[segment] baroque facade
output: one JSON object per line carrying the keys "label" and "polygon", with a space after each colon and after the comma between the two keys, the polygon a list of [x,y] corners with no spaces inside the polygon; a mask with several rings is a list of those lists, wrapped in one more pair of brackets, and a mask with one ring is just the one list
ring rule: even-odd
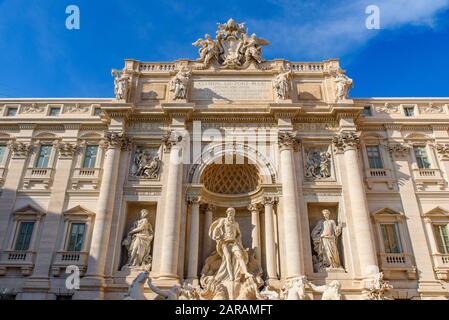
{"label": "baroque facade", "polygon": [[[21,299],[239,299],[448,299],[449,291],[449,98],[349,98],[352,81],[335,59],[321,62],[292,62],[281,59],[265,61],[262,50],[269,42],[247,32],[246,26],[231,19],[218,27],[215,37],[208,35],[193,44],[199,48],[198,60],[183,59],[167,63],[126,60],[123,70],[113,70],[115,99],[0,99],[0,294]],[[79,288],[68,287],[67,280],[79,271]]]}

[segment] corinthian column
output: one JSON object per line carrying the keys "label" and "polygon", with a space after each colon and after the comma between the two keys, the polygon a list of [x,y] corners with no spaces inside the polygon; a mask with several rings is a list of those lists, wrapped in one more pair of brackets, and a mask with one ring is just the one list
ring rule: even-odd
{"label": "corinthian column", "polygon": [[283,219],[283,224],[286,259],[286,276],[289,278],[302,275],[302,267],[299,228],[299,209],[296,198],[297,196],[297,191],[294,166],[294,151],[299,150],[299,141],[292,133],[284,132],[280,132],[278,140],[280,151],[280,166],[282,183]]}
{"label": "corinthian column", "polygon": [[215,206],[209,204],[206,209],[205,214],[204,226],[203,233],[203,260],[204,260],[210,255],[213,250],[213,246],[214,246],[213,240],[209,237],[209,229],[212,223],[213,217],[213,213],[215,209]]}
{"label": "corinthian column", "polygon": [[190,224],[189,235],[188,250],[189,254],[188,263],[187,277],[190,282],[197,282],[198,278],[198,262],[199,254],[198,256],[199,248],[199,212],[200,200],[198,196],[190,196],[187,200],[191,207]]}
{"label": "corinthian column", "polygon": [[373,272],[377,272],[377,261],[369,214],[369,211],[366,197],[365,190],[358,159],[357,149],[360,142],[359,136],[354,131],[342,131],[340,135],[334,138],[333,143],[337,150],[344,153],[345,165],[347,177],[347,183],[346,187],[348,191],[351,208],[351,212],[354,228],[354,233],[362,276],[367,276]]}
{"label": "corinthian column", "polygon": [[265,243],[266,259],[265,268],[267,279],[277,279],[276,251],[275,244],[274,214],[273,207],[276,201],[276,199],[272,197],[265,197],[263,202],[265,209]]}
{"label": "corinthian column", "polygon": [[159,277],[166,279],[179,279],[178,273],[177,275],[179,255],[180,227],[180,196],[182,184],[182,136],[173,131],[164,138],[165,145],[170,154],[168,166],[168,173],[167,182],[165,193],[166,194],[164,216],[162,249]]}
{"label": "corinthian column", "polygon": [[107,132],[105,135],[105,141],[104,148],[106,149],[103,167],[103,172],[99,196],[98,200],[94,227],[89,257],[88,268],[86,274],[87,278],[103,279],[111,225],[111,220],[116,187],[116,178],[118,175],[118,170],[119,166],[121,149],[128,146],[128,142],[122,132]]}
{"label": "corinthian column", "polygon": [[261,264],[261,254],[260,233],[260,221],[259,217],[260,211],[260,204],[254,204],[248,205],[248,209],[251,213],[252,230],[251,235],[252,233],[252,249],[254,250],[255,256],[256,259],[259,265]]}

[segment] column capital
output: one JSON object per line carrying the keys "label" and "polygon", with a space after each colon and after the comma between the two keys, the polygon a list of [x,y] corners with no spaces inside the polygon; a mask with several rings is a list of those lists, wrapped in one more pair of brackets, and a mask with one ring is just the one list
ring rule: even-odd
{"label": "column capital", "polygon": [[300,146],[300,139],[296,137],[295,133],[289,132],[279,132],[278,135],[278,141],[279,147],[281,150],[286,149],[293,149],[294,151],[298,151]]}
{"label": "column capital", "polygon": [[216,210],[216,206],[211,204],[207,204],[206,211],[206,212],[210,212],[212,213]]}
{"label": "column capital", "polygon": [[396,157],[401,158],[406,158],[408,155],[411,148],[411,146],[407,144],[403,143],[391,143],[388,145],[388,149],[391,154]]}
{"label": "column capital", "polygon": [[334,147],[339,151],[344,151],[357,149],[360,143],[360,138],[358,134],[354,131],[342,131],[338,136],[334,137],[332,142],[333,142]]}
{"label": "column capital", "polygon": [[56,147],[59,153],[59,158],[62,159],[72,159],[75,154],[79,151],[79,144],[75,143],[63,142],[59,142]]}
{"label": "column capital", "polygon": [[265,205],[271,205],[273,206],[277,204],[279,200],[278,197],[270,196],[265,196],[263,199],[262,204]]}
{"label": "column capital", "polygon": [[29,143],[19,142],[13,141],[9,143],[9,147],[12,152],[12,157],[18,159],[22,158],[22,159],[26,158],[30,154],[32,149],[32,145]]}
{"label": "column capital", "polygon": [[247,206],[248,210],[252,212],[252,213],[255,212],[260,212],[261,208],[261,203],[253,203]]}
{"label": "column capital", "polygon": [[441,160],[449,161],[449,144],[436,144],[432,146],[434,147],[434,148],[438,154]]}
{"label": "column capital", "polygon": [[187,195],[186,197],[186,201],[187,203],[192,205],[197,204],[199,205],[201,202],[201,197],[198,195]]}
{"label": "column capital", "polygon": [[128,149],[130,145],[130,141],[123,131],[118,132],[116,131],[106,131],[104,135],[104,143],[103,145],[106,150],[113,148],[118,149],[126,150]]}
{"label": "column capital", "polygon": [[170,151],[173,146],[177,146],[178,145],[182,142],[183,138],[183,136],[178,132],[174,130],[172,130],[167,132],[166,133],[162,139],[163,144],[165,145],[166,151]]}

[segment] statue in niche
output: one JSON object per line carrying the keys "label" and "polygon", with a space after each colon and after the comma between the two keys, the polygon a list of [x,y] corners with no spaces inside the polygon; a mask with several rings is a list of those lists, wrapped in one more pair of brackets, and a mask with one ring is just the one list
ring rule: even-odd
{"label": "statue in niche", "polygon": [[[253,252],[250,255],[244,248],[242,244],[240,227],[235,218],[235,208],[229,208],[226,212],[226,218],[221,218],[212,223],[209,230],[209,236],[216,241],[216,250],[212,255],[207,258],[203,268],[200,283],[208,294],[209,299],[218,299],[226,295],[230,299],[264,299],[260,295],[259,288],[264,285],[261,276],[261,270]],[[220,292],[220,296],[216,297],[214,291],[218,289],[226,293]]]}
{"label": "statue in niche", "polygon": [[348,77],[345,75],[343,70],[339,69],[336,74],[335,78],[336,88],[336,101],[339,102],[346,100],[349,94],[349,90],[353,87],[353,80]]}
{"label": "statue in niche", "polygon": [[322,151],[311,150],[307,152],[306,171],[306,177],[309,178],[320,179],[329,178],[331,175],[330,166],[331,160],[331,156],[330,152]]}
{"label": "statue in niche", "polygon": [[276,100],[285,100],[290,98],[290,91],[291,89],[290,80],[292,76],[292,72],[293,71],[289,70],[288,71],[281,73],[274,78],[273,83],[273,88],[275,92],[276,96]]}
{"label": "statue in niche", "polygon": [[128,96],[131,81],[130,76],[122,71],[120,71],[113,69],[112,72],[112,76],[114,76],[114,88],[115,96],[117,100],[126,100]]}
{"label": "statue in niche", "polygon": [[137,148],[135,152],[133,164],[132,169],[132,174],[137,177],[152,179],[158,179],[160,173],[161,167],[161,160],[158,152],[155,156],[151,156],[147,151],[142,148]]}
{"label": "statue in niche", "polygon": [[388,281],[384,280],[384,272],[379,272],[374,274],[371,278],[365,281],[364,285],[365,289],[362,294],[365,300],[391,300],[392,298],[385,296],[393,287]]}
{"label": "statue in niche", "polygon": [[334,269],[338,269],[342,268],[337,243],[338,238],[341,234],[342,228],[336,224],[334,220],[330,219],[330,211],[326,209],[322,211],[324,219],[319,221],[313,229],[311,233],[311,236],[313,243],[314,250],[316,254],[315,262],[317,263],[316,269],[320,270],[328,268]]}
{"label": "statue in niche", "polygon": [[317,286],[311,283],[312,282],[307,282],[310,287],[315,291],[323,294],[321,300],[342,300],[341,291],[341,284],[339,281],[333,280],[329,285]]}
{"label": "statue in niche", "polygon": [[144,267],[148,270],[151,265],[151,246],[154,235],[153,229],[148,219],[149,211],[143,208],[140,213],[140,219],[135,222],[132,227],[127,236],[123,241],[123,245],[127,248],[128,254],[128,260],[127,265],[133,267]]}
{"label": "statue in niche", "polygon": [[175,77],[171,80],[170,91],[173,92],[173,99],[175,100],[179,100],[179,99],[183,100],[187,99],[187,95],[190,82],[191,75],[191,71],[188,69],[184,69],[184,68],[178,72]]}

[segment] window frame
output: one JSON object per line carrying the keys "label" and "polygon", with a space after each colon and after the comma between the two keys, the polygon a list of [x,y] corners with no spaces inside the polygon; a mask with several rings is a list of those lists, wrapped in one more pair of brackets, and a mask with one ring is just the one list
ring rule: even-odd
{"label": "window frame", "polygon": [[[98,168],[98,162],[100,145],[98,144],[85,144],[83,148],[81,163],[81,168],[86,169],[93,169]],[[90,148],[91,147],[96,147],[95,160],[93,164],[93,166],[85,166],[86,157],[88,148]]]}
{"label": "window frame", "polygon": [[[425,170],[426,169],[432,169],[434,166],[432,157],[427,146],[427,144],[417,143],[415,144],[413,144],[412,149],[413,157],[416,168]],[[423,149],[425,153],[425,157],[426,157],[428,163],[428,167],[422,167],[420,166],[416,152],[416,151],[418,148]]]}
{"label": "window frame", "polygon": [[[87,227],[87,223],[83,221],[78,221],[74,220],[69,222],[68,225],[67,233],[65,241],[66,242],[64,246],[64,251],[69,252],[75,253],[82,252],[85,247],[86,233]],[[81,243],[81,248],[78,250],[70,250],[69,246],[71,241],[72,229],[74,225],[83,225],[84,227]]]}
{"label": "window frame", "polygon": [[[366,157],[368,164],[368,168],[371,169],[385,169],[385,165],[383,155],[380,144],[366,144],[365,147]],[[377,148],[377,152],[379,156],[378,158],[380,162],[381,167],[372,167],[371,164],[370,159],[371,159],[369,155],[370,153],[368,149],[373,147]]]}
{"label": "window frame", "polygon": [[41,224],[45,215],[41,210],[37,209],[30,205],[27,206],[17,210],[12,214],[12,219],[8,228],[7,236],[7,243],[6,247],[8,251],[15,251],[15,243],[18,235],[19,227],[21,222],[35,222],[28,250],[23,252],[31,252],[35,251],[37,239],[38,239],[41,231]]}

